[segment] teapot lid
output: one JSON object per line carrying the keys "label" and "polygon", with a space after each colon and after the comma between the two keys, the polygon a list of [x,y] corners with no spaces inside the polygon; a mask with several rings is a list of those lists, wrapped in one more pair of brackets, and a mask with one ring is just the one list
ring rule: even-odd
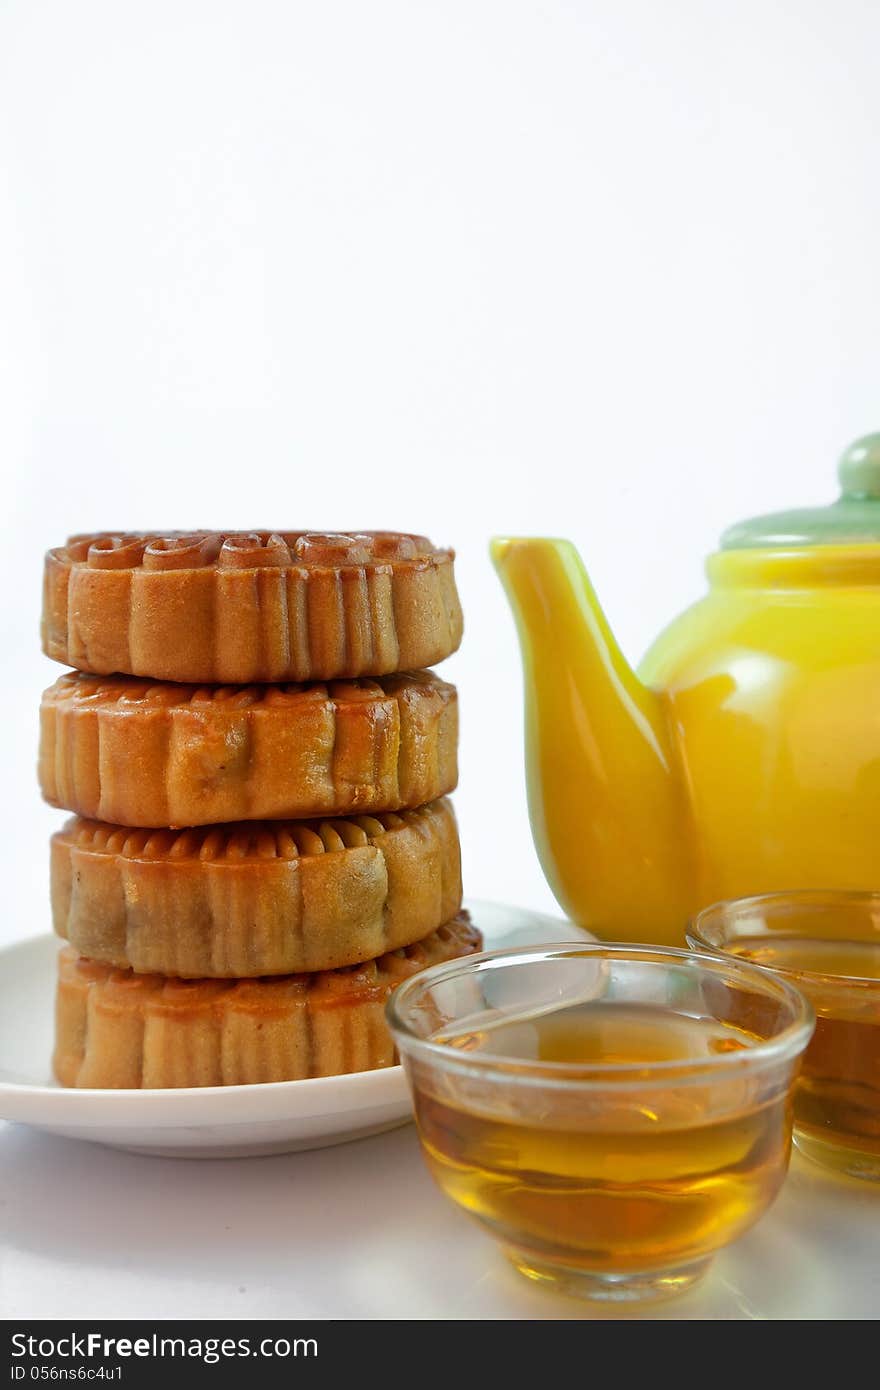
{"label": "teapot lid", "polygon": [[750,518],[734,524],[725,531],[721,540],[721,549],[769,547],[798,547],[821,544],[838,544],[880,543],[880,432],[857,439],[843,454],[838,467],[841,496],[832,504],[822,507],[791,510]]}

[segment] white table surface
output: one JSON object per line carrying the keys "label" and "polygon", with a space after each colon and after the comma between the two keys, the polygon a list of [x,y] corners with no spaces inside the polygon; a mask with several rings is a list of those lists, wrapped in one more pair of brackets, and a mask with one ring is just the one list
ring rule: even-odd
{"label": "white table surface", "polygon": [[[413,1126],[335,1148],[269,1158],[199,1161],[142,1157],[0,1124],[0,1313],[6,1318],[323,1318],[550,1319],[634,1315],[585,1305],[532,1286],[508,1266],[491,1239],[439,1194],[423,1166]],[[880,1314],[880,1186],[833,1179],[796,1154],[786,1186],[771,1213],[737,1244],[721,1254],[704,1284],[685,1296],[650,1308],[652,1317],[715,1319],[875,1318]]]}

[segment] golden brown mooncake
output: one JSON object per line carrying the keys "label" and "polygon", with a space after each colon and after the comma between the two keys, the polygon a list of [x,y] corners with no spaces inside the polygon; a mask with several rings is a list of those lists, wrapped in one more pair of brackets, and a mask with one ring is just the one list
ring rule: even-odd
{"label": "golden brown mooncake", "polygon": [[96,674],[120,673],[181,682],[239,683],[325,680],[384,674],[432,665],[454,652],[462,639],[462,616],[453,573],[454,551],[436,548],[427,538],[402,533],[216,532],[170,532],[78,534],[47,554],[45,563],[42,638],[45,654],[63,663]]}
{"label": "golden brown mooncake", "polygon": [[66,1086],[105,1088],[160,1088],[265,1083],[341,1074],[390,1066],[395,1062],[394,1047],[384,1021],[384,1004],[396,985],[425,967],[481,950],[481,937],[464,912],[419,943],[350,969],[245,981],[182,981],[118,970],[80,957],[69,946],[60,951],[56,1014],[55,1076]]}
{"label": "golden brown mooncake", "polygon": [[455,916],[461,905],[460,849],[452,802],[441,800],[413,811],[321,821],[249,822],[184,830],[137,830],[72,818],[51,841],[51,890],[54,929],[82,955],[113,966],[172,976],[235,978],[327,970],[362,962],[420,940]]}
{"label": "golden brown mooncake", "polygon": [[306,685],[197,686],[67,673],[44,693],[41,709],[40,784],[47,801],[84,816],[123,825],[176,827],[257,819],[282,819],[397,810],[421,805],[453,790],[457,780],[458,706],[456,688],[426,671],[380,678]]}

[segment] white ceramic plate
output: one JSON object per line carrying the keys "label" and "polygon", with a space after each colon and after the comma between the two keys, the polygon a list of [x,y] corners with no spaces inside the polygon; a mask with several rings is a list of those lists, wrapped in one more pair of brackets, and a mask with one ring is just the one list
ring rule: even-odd
{"label": "white ceramic plate", "polygon": [[[401,1066],[337,1077],[255,1085],[167,1090],[83,1090],[61,1088],[49,1079],[57,938],[43,935],[0,950],[0,1118],[70,1137],[146,1153],[174,1157],[239,1157],[314,1148],[366,1137],[405,1123],[410,1115],[410,1100]],[[467,904],[489,948],[582,939],[586,935],[564,920],[500,904],[477,901]]]}

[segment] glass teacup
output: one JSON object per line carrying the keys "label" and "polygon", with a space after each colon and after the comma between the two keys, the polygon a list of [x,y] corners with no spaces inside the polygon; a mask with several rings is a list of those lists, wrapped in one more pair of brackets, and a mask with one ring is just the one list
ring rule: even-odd
{"label": "glass teacup", "polygon": [[504,951],[463,959],[425,971],[398,988],[388,1005],[388,1019],[410,1082],[424,1156],[441,1189],[491,1231],[523,1274],[589,1298],[635,1299],[679,1291],[703,1274],[715,1252],[747,1230],[773,1200],[785,1176],[790,1153],[792,1084],[814,1023],[810,1006],[793,987],[752,966],[672,949],[591,944]]}
{"label": "glass teacup", "polygon": [[795,1092],[794,1141],[800,1150],[820,1163],[856,1177],[880,1180],[880,893],[833,891],[805,891],[773,894],[718,903],[698,914],[688,932],[688,942],[697,949],[758,964],[795,984],[811,1001],[818,1020]]}

